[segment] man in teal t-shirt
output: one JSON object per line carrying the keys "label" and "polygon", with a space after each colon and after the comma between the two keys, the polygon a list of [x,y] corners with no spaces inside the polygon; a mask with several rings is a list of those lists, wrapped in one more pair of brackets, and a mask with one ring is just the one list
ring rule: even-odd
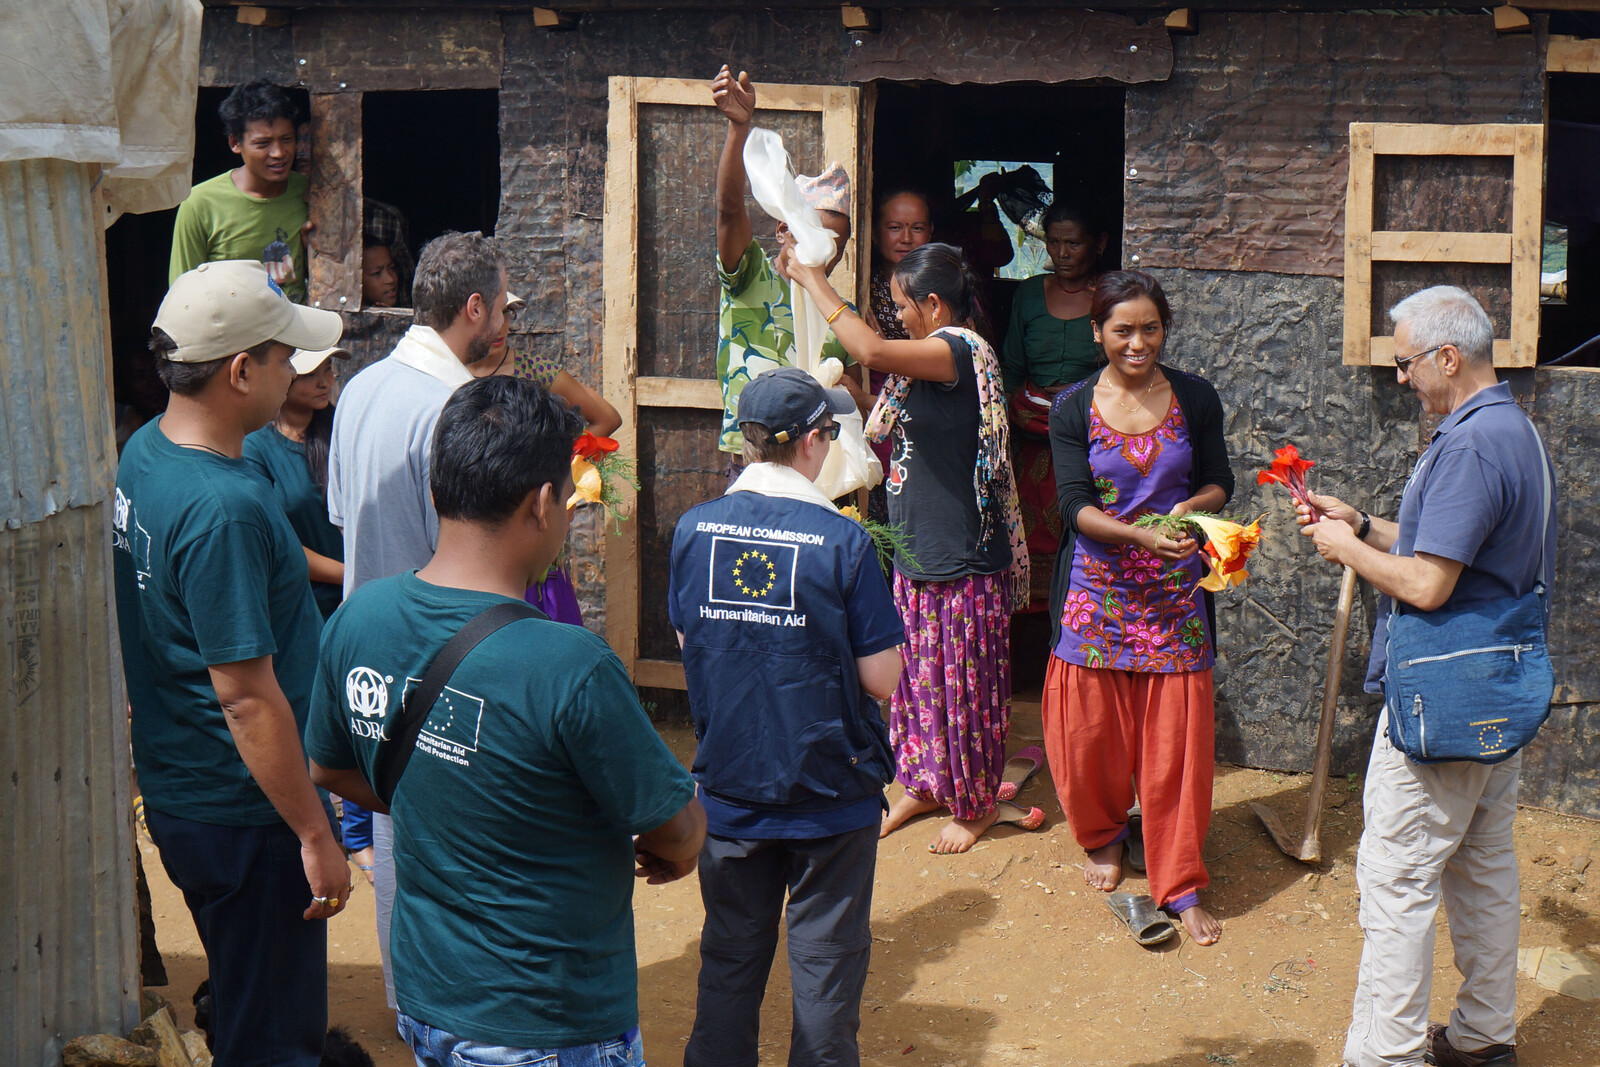
{"label": "man in teal t-shirt", "polygon": [[303,235],[308,227],[307,178],[293,169],[297,148],[298,109],[281,87],[258,81],[235,88],[218,108],[232,151],[240,156],[241,166],[197,184],[179,208],[174,230],[168,281],[207,261],[248,260],[264,263],[274,281],[294,302],[306,302],[306,254]]}
{"label": "man in teal t-shirt", "polygon": [[[654,731],[618,658],[601,639],[579,627],[526,617],[489,634],[457,667],[423,723],[392,804],[397,889],[390,942],[401,1033],[423,1067],[560,1057],[558,1062],[642,1064],[631,900],[635,857],[653,884],[693,871],[706,825],[691,778]],[[460,386],[443,407],[435,432],[430,482],[439,521],[438,549],[426,567],[363,584],[327,622],[306,738],[314,779],[337,794],[385,811],[370,785],[379,745],[388,743],[404,704],[444,645],[472,619],[495,604],[521,604],[523,592],[553,561],[567,535],[571,448],[583,420],[557,398],[531,381],[495,375]]]}
{"label": "man in teal t-shirt", "polygon": [[131,437],[119,462],[113,520],[114,567],[121,648],[132,715],[133,753],[149,829],[167,872],[189,906],[210,966],[214,1052],[218,1064],[314,1067],[320,1062],[326,1019],[326,920],[349,898],[350,871],[307,770],[300,739],[308,704],[321,619],[309,586],[305,554],[269,487],[241,456],[243,438],[274,415],[294,374],[288,360],[294,347],[325,348],[337,341],[343,326],[338,314],[293,305],[258,262],[206,263],[178,279],[160,306],[151,342],[160,376],[171,393],[166,413]]}

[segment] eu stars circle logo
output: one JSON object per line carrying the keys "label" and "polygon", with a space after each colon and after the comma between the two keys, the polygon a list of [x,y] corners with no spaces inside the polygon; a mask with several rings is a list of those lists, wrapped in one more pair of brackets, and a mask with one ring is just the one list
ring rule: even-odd
{"label": "eu stars circle logo", "polygon": [[744,551],[735,562],[732,569],[732,578],[739,591],[747,596],[760,597],[770,592],[776,583],[777,577],[776,568],[765,552],[757,550]]}

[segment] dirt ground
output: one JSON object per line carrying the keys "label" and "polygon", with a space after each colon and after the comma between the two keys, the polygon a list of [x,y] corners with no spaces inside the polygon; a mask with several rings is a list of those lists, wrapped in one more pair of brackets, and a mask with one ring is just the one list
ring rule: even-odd
{"label": "dirt ground", "polygon": [[[936,857],[924,850],[940,823],[925,817],[884,840],[880,852],[873,912],[874,947],[860,1030],[863,1063],[904,1067],[1097,1063],[1118,1067],[1333,1067],[1339,1062],[1361,944],[1352,864],[1361,827],[1359,779],[1333,782],[1323,825],[1323,864],[1314,870],[1277,852],[1248,803],[1264,799],[1293,827],[1303,818],[1309,778],[1219,766],[1206,857],[1213,881],[1205,902],[1226,924],[1220,944],[1206,949],[1185,940],[1154,952],[1138,947],[1081,877],[1080,860],[1044,772],[1030,782],[1022,798],[1046,809],[1048,828],[1035,833],[1001,827],[964,856]],[[1582,858],[1600,855],[1600,824],[1524,808],[1517,820],[1524,912],[1520,943],[1600,954],[1600,865],[1581,876]],[[639,886],[635,898],[642,1026],[651,1067],[678,1067],[693,1018],[701,906],[695,878],[662,887]],[[363,886],[330,929],[330,1019],[350,1029],[383,1067],[412,1065],[385,1006],[375,938],[372,893]],[[1524,1067],[1593,1067],[1600,1062],[1599,1005],[1562,996],[1518,978],[1519,1058]],[[189,995],[204,975],[204,962],[191,921],[147,837],[139,838],[154,898],[158,937],[172,984],[161,989],[190,1026]],[[763,1015],[762,1065],[787,1062],[788,983],[781,944]],[[1444,1018],[1457,983],[1441,910],[1434,988],[1434,1018]],[[1018,706],[1011,745],[1014,751],[1038,736],[1037,710]],[[693,751],[690,731],[668,728],[663,736],[685,762]],[[1124,886],[1144,890],[1143,879],[1134,875]]]}

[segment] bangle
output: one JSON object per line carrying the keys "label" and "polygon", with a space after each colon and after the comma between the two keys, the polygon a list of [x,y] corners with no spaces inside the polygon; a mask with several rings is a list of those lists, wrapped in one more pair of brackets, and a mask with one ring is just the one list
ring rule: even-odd
{"label": "bangle", "polygon": [[827,325],[831,326],[836,319],[848,308],[848,302],[841,302],[838,308],[830,315],[825,320]]}
{"label": "bangle", "polygon": [[1358,539],[1364,541],[1370,532],[1372,523],[1371,517],[1367,512],[1360,512],[1362,522],[1357,531]]}

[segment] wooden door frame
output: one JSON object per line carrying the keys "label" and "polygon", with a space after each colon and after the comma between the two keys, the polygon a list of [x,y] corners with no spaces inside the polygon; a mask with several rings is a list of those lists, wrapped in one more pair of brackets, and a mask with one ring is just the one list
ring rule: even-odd
{"label": "wooden door frame", "polygon": [[[703,80],[614,76],[608,79],[609,103],[603,242],[604,321],[602,335],[602,393],[623,417],[616,437],[623,455],[639,456],[637,420],[640,408],[685,408],[722,412],[721,387],[716,379],[638,376],[638,106],[647,103],[710,108],[708,83]],[[637,686],[685,690],[683,664],[676,660],[639,657],[640,571],[637,491],[624,486],[622,506],[636,517],[607,530],[604,557],[606,592],[606,637]],[[758,110],[814,112],[821,114],[824,161],[840,161],[858,189],[860,90],[852,86],[821,86],[757,83]],[[842,261],[836,285],[845,292],[856,290],[869,240],[860,224],[855,228],[857,254]],[[870,219],[870,205],[857,196],[856,220]]]}

